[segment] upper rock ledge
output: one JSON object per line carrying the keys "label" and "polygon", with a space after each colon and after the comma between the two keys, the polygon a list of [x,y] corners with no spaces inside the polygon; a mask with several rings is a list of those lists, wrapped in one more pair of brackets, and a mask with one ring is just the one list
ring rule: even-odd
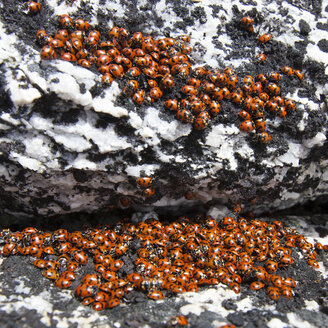
{"label": "upper rock ledge", "polygon": [[[319,3],[308,8],[306,0],[295,6],[285,1],[232,1],[216,5],[217,1],[175,1],[171,0],[133,1],[78,1],[47,0],[38,15],[29,15],[19,1],[9,0],[0,5],[0,193],[0,211],[11,214],[46,215],[77,211],[93,211],[112,206],[132,206],[139,210],[145,210],[204,204],[241,202],[258,212],[288,207],[328,193],[327,93],[328,71],[327,20],[328,10]],[[267,128],[273,139],[269,144],[260,144],[253,133],[240,132],[238,114],[241,108],[230,101],[222,101],[220,114],[213,119],[205,130],[199,131],[192,129],[192,125],[181,123],[160,101],[148,106],[137,107],[130,99],[121,95],[121,82],[114,81],[110,87],[103,87],[99,73],[62,60],[44,61],[40,60],[40,49],[35,40],[35,32],[42,27],[52,36],[58,29],[57,15],[68,14],[72,17],[86,19],[102,33],[115,25],[156,37],[190,34],[193,51],[191,56],[194,67],[206,65],[222,70],[225,66],[233,68],[240,79],[244,76],[275,71],[286,65],[302,71],[306,77],[303,81],[285,76],[279,84],[284,98],[292,98],[296,103],[296,109],[283,120],[272,115],[266,116]],[[145,198],[135,179],[151,175],[156,192],[151,198]],[[246,15],[255,17],[254,34],[241,29],[240,18]],[[257,36],[270,32],[273,37],[271,42],[261,45],[257,42]],[[263,51],[269,58],[259,65],[253,59]],[[185,192],[193,192],[194,200],[185,200]]]}

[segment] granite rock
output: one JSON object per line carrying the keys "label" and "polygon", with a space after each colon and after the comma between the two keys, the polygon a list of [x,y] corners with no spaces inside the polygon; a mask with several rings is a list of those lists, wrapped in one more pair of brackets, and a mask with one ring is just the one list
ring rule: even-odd
{"label": "granite rock", "polygon": [[[51,215],[81,211],[92,212],[115,207],[125,207],[122,197],[129,199],[129,206],[138,211],[148,211],[154,209],[158,212],[218,204],[230,204],[239,201],[258,213],[266,211],[286,208],[328,194],[327,100],[328,62],[325,45],[328,35],[327,29],[318,28],[326,23],[328,14],[321,1],[245,1],[230,1],[218,5],[216,1],[181,1],[177,0],[129,1],[94,0],[90,1],[51,0],[43,2],[41,14],[29,15],[20,1],[9,0],[0,5],[0,193],[0,212],[16,216]],[[195,66],[208,65],[213,68],[233,67],[240,77],[279,69],[286,65],[302,70],[306,76],[304,81],[284,76],[280,84],[283,96],[296,100],[296,109],[285,120],[267,115],[267,129],[272,135],[272,143],[260,144],[253,135],[239,132],[238,107],[230,102],[224,102],[220,113],[204,131],[194,131],[191,126],[180,122],[164,108],[161,101],[150,106],[136,107],[131,100],[122,96],[120,82],[115,82],[108,89],[102,85],[98,71],[85,69],[71,63],[58,60],[44,62],[40,58],[40,48],[35,39],[36,30],[43,28],[52,35],[58,28],[57,15],[65,14],[86,19],[103,33],[114,25],[127,27],[132,32],[139,31],[157,37],[190,34],[193,51],[192,59]],[[145,199],[135,180],[141,176],[153,176],[156,192],[153,197]],[[249,34],[240,27],[240,18],[248,14],[255,18],[255,34]],[[260,46],[255,37],[269,31],[274,37],[270,43]],[[264,51],[269,59],[261,65],[254,62],[255,55]],[[194,193],[194,200],[185,200],[184,193],[190,191]]]}

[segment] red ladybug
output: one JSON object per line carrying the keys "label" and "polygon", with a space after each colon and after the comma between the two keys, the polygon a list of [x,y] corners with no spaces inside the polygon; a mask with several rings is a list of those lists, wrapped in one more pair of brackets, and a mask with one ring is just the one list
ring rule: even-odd
{"label": "red ladybug", "polygon": [[96,291],[97,291],[96,286],[92,286],[88,284],[82,284],[77,287],[75,291],[75,296],[80,299],[81,299],[95,295]]}
{"label": "red ladybug", "polygon": [[42,272],[43,276],[44,276],[49,279],[54,280],[58,279],[58,274],[57,270],[53,269],[48,269]]}
{"label": "red ladybug", "polygon": [[40,56],[41,54],[41,59],[46,60],[51,60],[56,58],[57,56],[56,52],[55,52],[54,48],[48,45],[45,45],[41,50]]}
{"label": "red ladybug", "polygon": [[165,296],[164,295],[161,291],[157,290],[153,290],[149,292],[148,295],[149,298],[156,300],[164,299]]}
{"label": "red ladybug", "polygon": [[266,264],[266,268],[268,272],[268,273],[272,273],[275,272],[278,268],[278,263],[272,260],[268,260]]}
{"label": "red ladybug", "polygon": [[73,54],[69,52],[66,52],[62,54],[60,58],[63,60],[71,62],[77,61],[76,60],[75,54],[74,56]]}
{"label": "red ladybug", "polygon": [[169,99],[164,102],[164,106],[170,110],[175,111],[177,111],[179,108],[179,103],[177,99]]}
{"label": "red ladybug", "polygon": [[142,178],[138,178],[137,180],[137,184],[143,187],[147,187],[146,188],[150,186],[152,183],[152,178],[150,177],[144,177]]}
{"label": "red ladybug", "polygon": [[282,73],[287,74],[285,75],[289,76],[293,75],[294,71],[291,67],[287,66],[285,66],[281,68]]}
{"label": "red ladybug", "polygon": [[65,289],[70,287],[72,283],[72,281],[68,279],[62,278],[64,277],[59,277],[55,282],[55,286],[62,289]]}
{"label": "red ladybug", "polygon": [[107,302],[96,301],[92,303],[92,306],[93,310],[97,311],[101,311],[106,309],[107,305]]}
{"label": "red ladybug", "polygon": [[137,92],[133,94],[132,98],[134,102],[138,105],[142,105],[143,102],[145,97],[145,91],[143,90],[138,90]]}
{"label": "red ladybug", "polygon": [[254,24],[254,18],[253,20],[250,16],[246,16],[242,18],[240,22],[241,22],[242,25],[247,26]]}
{"label": "red ladybug", "polygon": [[259,63],[261,63],[267,60],[267,56],[265,54],[261,53],[256,56],[256,61]]}
{"label": "red ladybug", "polygon": [[111,85],[114,80],[112,75],[110,73],[106,73],[104,74],[103,74],[101,78],[101,82],[109,86]]}
{"label": "red ladybug", "polygon": [[146,189],[145,189],[143,193],[144,193],[144,196],[148,198],[149,197],[153,196],[155,193],[155,188],[151,187],[150,187]]}
{"label": "red ladybug", "polygon": [[249,120],[246,120],[244,121],[240,124],[239,129],[244,132],[250,132],[254,130],[255,128],[255,123],[254,125],[253,121]]}
{"label": "red ladybug", "polygon": [[271,287],[271,286],[267,288],[267,293],[270,298],[274,300],[278,300],[280,297],[280,292],[278,288],[276,287]]}
{"label": "red ladybug", "polygon": [[179,109],[176,114],[177,119],[183,122],[187,123],[191,123],[193,121],[194,117],[191,112],[190,110],[184,109]]}
{"label": "red ladybug", "polygon": [[41,10],[41,5],[38,3],[34,1],[30,1],[27,3],[28,9],[28,11],[31,13],[36,14],[40,12]]}
{"label": "red ladybug", "polygon": [[78,30],[85,31],[89,30],[90,26],[88,22],[83,20],[84,19],[78,19],[74,21],[75,29]]}
{"label": "red ladybug", "polygon": [[303,80],[304,79],[304,75],[301,71],[297,70],[294,70],[294,75],[298,77],[300,79],[298,80]]}
{"label": "red ladybug", "polygon": [[269,143],[271,140],[271,136],[266,132],[262,132],[258,133],[258,140],[262,143]]}
{"label": "red ladybug", "polygon": [[264,287],[266,285],[263,282],[259,281],[255,281],[251,283],[250,288],[250,289],[257,290],[258,290]]}
{"label": "red ladybug", "polygon": [[117,298],[113,298],[111,299],[107,302],[107,306],[108,308],[112,308],[118,306],[120,304],[120,300]]}
{"label": "red ladybug", "polygon": [[272,35],[270,34],[265,34],[261,35],[258,39],[259,43],[262,44],[267,43],[272,37]]}
{"label": "red ladybug", "polygon": [[151,88],[150,91],[150,97],[155,100],[157,100],[161,98],[163,94],[163,93],[159,87],[153,87],[155,88]]}

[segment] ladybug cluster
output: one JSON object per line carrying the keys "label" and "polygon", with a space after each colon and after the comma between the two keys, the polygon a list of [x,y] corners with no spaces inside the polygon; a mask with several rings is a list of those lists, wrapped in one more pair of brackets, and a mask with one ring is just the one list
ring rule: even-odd
{"label": "ladybug cluster", "polygon": [[151,177],[141,177],[137,179],[137,183],[142,189],[143,187],[143,195],[146,197],[150,197],[155,194],[155,188],[151,186],[153,181]]}
{"label": "ladybug cluster", "polygon": [[[176,38],[168,37],[155,39],[151,36],[145,36],[139,31],[131,35],[127,29],[115,26],[109,30],[105,37],[98,31],[92,29],[87,21],[80,19],[74,20],[67,15],[63,15],[58,18],[62,28],[52,37],[43,30],[38,30],[36,36],[37,40],[43,47],[41,51],[41,58],[47,60],[59,58],[63,60],[74,62],[83,67],[91,68],[94,64],[102,75],[101,79],[103,83],[109,86],[116,78],[122,87],[123,94],[131,98],[136,105],[149,104],[162,100],[165,108],[173,112],[178,120],[193,125],[194,130],[202,130],[206,128],[212,119],[220,113],[222,100],[228,100],[243,108],[239,114],[242,121],[239,127],[241,131],[248,132],[256,131],[259,142],[266,143],[271,140],[271,136],[266,132],[265,110],[285,119],[287,113],[295,110],[295,101],[282,98],[280,88],[277,84],[282,76],[276,72],[271,72],[267,74],[259,74],[255,77],[247,75],[243,78],[241,84],[235,72],[230,67],[222,70],[200,67],[192,68],[190,55],[193,49],[189,46],[190,36],[182,35]],[[253,32],[253,19],[245,16],[241,21],[242,26]],[[303,78],[301,72],[283,67],[282,72],[287,75],[295,74],[299,79]],[[271,39],[271,35],[264,35],[259,38],[261,44],[267,42]],[[257,56],[258,61],[266,60],[266,54],[261,54]]]}
{"label": "ladybug cluster", "polygon": [[[247,219],[239,216],[225,217],[218,221],[209,216],[200,215],[193,219],[182,217],[173,222],[163,222],[151,218],[137,224],[131,223],[129,219],[125,219],[113,226],[104,226],[71,232],[64,229],[57,230],[51,233],[38,230],[32,227],[14,233],[7,229],[0,231],[3,246],[1,255],[6,256],[17,254],[33,256],[33,265],[42,270],[43,276],[54,281],[55,286],[68,289],[79,276],[80,282],[75,291],[75,297],[85,305],[91,305],[94,310],[102,310],[119,305],[126,295],[136,290],[147,294],[150,299],[158,300],[168,296],[190,291],[197,291],[200,286],[224,284],[236,293],[240,293],[240,284],[244,283],[254,290],[265,288],[269,297],[274,300],[278,300],[280,296],[287,298],[293,297],[293,290],[296,286],[295,280],[283,274],[283,269],[294,262],[290,251],[298,248],[311,266],[318,269],[317,252],[328,252],[328,246],[317,243],[313,245],[295,230],[284,226],[280,221],[267,222],[256,219]],[[83,275],[83,267],[91,262],[94,272]],[[126,263],[130,264],[130,269],[125,268]],[[135,265],[131,269],[131,261]]]}

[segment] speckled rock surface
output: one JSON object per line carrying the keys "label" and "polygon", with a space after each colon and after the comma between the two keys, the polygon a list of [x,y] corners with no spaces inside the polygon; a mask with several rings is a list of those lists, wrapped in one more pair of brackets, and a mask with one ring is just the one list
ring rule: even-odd
{"label": "speckled rock surface", "polygon": [[[320,1],[301,1],[296,5],[289,1],[230,1],[220,5],[215,1],[45,1],[41,13],[34,16],[26,14],[20,2],[10,0],[0,6],[0,61],[1,65],[0,102],[0,188],[1,192],[0,211],[11,214],[46,215],[78,211],[93,211],[119,205],[120,197],[130,197],[130,206],[140,211],[156,208],[156,210],[203,204],[225,204],[237,201],[248,204],[251,200],[253,209],[259,212],[270,209],[281,209],[328,193],[327,158],[327,106],[326,102],[328,74],[325,41],[328,37],[326,25],[328,8]],[[103,33],[115,24],[158,37],[169,35],[190,34],[194,50],[192,58],[194,66],[208,65],[221,69],[227,66],[234,68],[239,76],[276,70],[285,65],[302,70],[306,77],[304,81],[284,76],[280,84],[284,96],[296,100],[296,110],[284,120],[272,117],[267,118],[268,131],[272,134],[272,142],[266,146],[257,142],[253,134],[239,132],[238,108],[230,102],[224,102],[220,113],[205,131],[194,131],[191,127],[178,121],[159,102],[152,106],[136,107],[131,100],[121,96],[121,89],[116,81],[109,89],[102,86],[98,71],[85,69],[64,61],[41,61],[34,34],[40,27],[52,34],[58,29],[57,15],[64,13],[86,19]],[[136,178],[147,175],[153,176],[156,195],[146,200],[136,185]],[[246,13],[256,18],[255,35],[248,33],[241,28],[239,21]],[[260,47],[255,36],[270,31],[273,41]],[[263,65],[254,64],[254,56],[263,50],[269,57]],[[187,201],[183,196],[186,191],[194,191],[194,201]]]}
{"label": "speckled rock surface", "polygon": [[[127,296],[128,303],[123,303],[119,306],[99,313],[94,311],[89,307],[85,307],[73,297],[74,289],[80,282],[78,277],[69,290],[60,290],[42,276],[41,271],[31,264],[31,259],[19,256],[13,256],[0,259],[0,326],[8,328],[14,326],[39,328],[44,327],[136,327],[150,327],[154,328],[165,327],[172,316],[183,314],[187,318],[189,323],[188,327],[201,328],[199,327],[216,328],[228,323],[233,324],[237,327],[286,328],[302,328],[307,327],[324,328],[328,327],[328,267],[327,254],[318,254],[319,270],[315,270],[306,264],[304,256],[293,254],[294,264],[279,271],[281,275],[294,278],[298,286],[294,289],[295,295],[290,301],[282,297],[277,301],[270,300],[265,291],[252,291],[243,283],[240,294],[236,294],[225,286],[220,284],[214,287],[201,288],[197,293],[191,292],[174,297],[167,297],[163,300],[157,301],[150,300],[142,293],[135,291]],[[282,221],[295,228],[311,242],[317,241],[323,244],[328,244],[328,224],[327,215],[320,214],[309,217],[284,216]],[[36,220],[30,223],[39,228],[54,230],[57,226],[76,230],[91,218],[87,216],[76,216],[62,222],[62,219],[53,220]],[[80,277],[91,268],[88,264],[77,273]]]}

